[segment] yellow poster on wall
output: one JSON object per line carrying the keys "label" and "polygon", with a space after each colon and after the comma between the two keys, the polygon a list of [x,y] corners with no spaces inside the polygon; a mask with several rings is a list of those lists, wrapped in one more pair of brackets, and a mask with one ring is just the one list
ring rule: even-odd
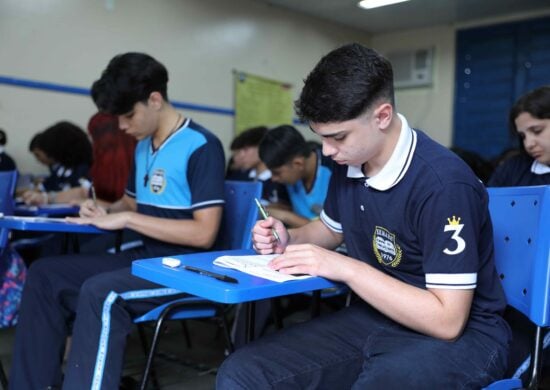
{"label": "yellow poster on wall", "polygon": [[234,72],[235,84],[235,133],[238,134],[244,130],[257,126],[266,126],[271,127],[286,124],[292,124],[293,111],[292,87],[290,84],[236,71]]}

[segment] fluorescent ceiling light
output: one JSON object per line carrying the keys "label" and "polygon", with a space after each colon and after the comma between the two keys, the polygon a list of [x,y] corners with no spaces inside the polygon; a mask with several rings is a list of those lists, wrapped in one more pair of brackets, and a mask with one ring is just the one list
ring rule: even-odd
{"label": "fluorescent ceiling light", "polygon": [[363,0],[358,3],[358,6],[362,8],[369,9],[385,6],[403,2],[410,0]]}

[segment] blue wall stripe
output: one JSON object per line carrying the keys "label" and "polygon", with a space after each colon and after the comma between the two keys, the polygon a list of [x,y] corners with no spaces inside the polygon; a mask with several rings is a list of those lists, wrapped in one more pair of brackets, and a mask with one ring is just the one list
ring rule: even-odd
{"label": "blue wall stripe", "polygon": [[[37,89],[56,92],[90,96],[90,89],[88,88],[77,87],[47,82],[38,81],[4,76],[0,76],[0,84],[2,84],[19,87]],[[229,109],[210,106],[193,104],[184,102],[172,101],[171,103],[178,108],[224,115],[234,116],[235,112],[233,109]]]}
{"label": "blue wall stripe", "polygon": [[[36,89],[56,92],[81,95],[90,96],[90,89],[85,88],[53,83],[40,81],[3,76],[0,75],[0,84],[26,88]],[[176,101],[171,101],[172,105],[178,108],[222,115],[235,116],[235,110],[211,106],[201,105]],[[298,119],[293,119],[293,124],[306,125]]]}

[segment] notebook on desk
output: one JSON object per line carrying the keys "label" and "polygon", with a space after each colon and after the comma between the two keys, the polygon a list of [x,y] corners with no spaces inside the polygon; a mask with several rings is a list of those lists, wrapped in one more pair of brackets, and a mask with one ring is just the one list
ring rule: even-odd
{"label": "notebook on desk", "polygon": [[268,267],[268,264],[271,260],[280,255],[274,254],[276,255],[255,255],[233,256],[220,256],[213,261],[213,264],[222,267],[236,269],[242,272],[277,282],[281,282],[311,278],[311,275],[300,275],[300,276],[281,273]]}

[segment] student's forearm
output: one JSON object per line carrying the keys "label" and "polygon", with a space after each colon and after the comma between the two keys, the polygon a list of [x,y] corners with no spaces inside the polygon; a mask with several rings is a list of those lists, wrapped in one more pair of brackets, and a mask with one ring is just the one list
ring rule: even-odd
{"label": "student's forearm", "polygon": [[347,271],[348,277],[344,280],[355,293],[375,308],[393,320],[405,326],[421,333],[445,340],[453,340],[461,334],[468,318],[474,290],[426,290],[407,284],[384,273],[360,261],[353,261]]}
{"label": "student's forearm", "polygon": [[211,217],[199,219],[195,218],[185,220],[158,218],[136,213],[130,213],[126,227],[152,238],[165,242],[173,244],[189,246],[205,249],[209,249],[213,244],[215,240],[221,218],[221,206],[220,211]]}

